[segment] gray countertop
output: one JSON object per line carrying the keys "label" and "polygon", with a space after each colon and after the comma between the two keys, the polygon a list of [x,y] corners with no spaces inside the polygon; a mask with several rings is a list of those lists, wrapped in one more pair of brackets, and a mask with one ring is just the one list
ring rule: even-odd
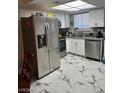
{"label": "gray countertop", "polygon": [[104,38],[100,38],[92,37],[80,37],[70,36],[66,36],[66,38],[76,39],[80,39],[91,40],[104,40]]}

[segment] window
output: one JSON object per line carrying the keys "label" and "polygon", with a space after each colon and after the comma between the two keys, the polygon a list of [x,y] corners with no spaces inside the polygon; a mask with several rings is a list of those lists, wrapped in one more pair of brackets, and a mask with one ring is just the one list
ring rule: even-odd
{"label": "window", "polygon": [[80,28],[89,28],[90,24],[89,23],[89,13],[84,13],[82,14],[78,14],[74,15],[74,27],[77,28],[75,27]]}

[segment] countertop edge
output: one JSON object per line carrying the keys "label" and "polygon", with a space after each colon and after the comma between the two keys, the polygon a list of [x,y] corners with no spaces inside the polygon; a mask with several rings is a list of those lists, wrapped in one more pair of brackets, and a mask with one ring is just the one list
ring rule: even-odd
{"label": "countertop edge", "polygon": [[78,39],[91,40],[104,40],[104,38],[100,38],[88,37],[74,37],[66,36],[67,40],[69,38],[74,39]]}

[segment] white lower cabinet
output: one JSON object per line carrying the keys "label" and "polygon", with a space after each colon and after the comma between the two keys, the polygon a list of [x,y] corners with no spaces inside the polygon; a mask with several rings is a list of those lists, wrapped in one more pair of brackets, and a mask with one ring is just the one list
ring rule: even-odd
{"label": "white lower cabinet", "polygon": [[76,46],[77,52],[77,54],[84,56],[85,56],[85,40],[83,39],[77,39],[76,43],[77,41],[77,48]]}
{"label": "white lower cabinet", "polygon": [[75,44],[75,40],[70,38],[66,39],[66,52],[69,52],[76,53]]}
{"label": "white lower cabinet", "polygon": [[70,38],[66,38],[66,51],[67,53],[70,52],[78,55],[85,56],[85,40],[83,39],[76,39]]}

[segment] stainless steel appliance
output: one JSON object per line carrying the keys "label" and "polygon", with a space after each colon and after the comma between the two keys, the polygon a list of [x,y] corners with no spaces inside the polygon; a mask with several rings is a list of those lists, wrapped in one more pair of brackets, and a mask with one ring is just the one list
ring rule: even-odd
{"label": "stainless steel appliance", "polygon": [[28,18],[21,18],[22,28],[23,33],[24,47],[24,51],[27,52],[32,52],[34,54],[36,63],[38,78],[40,78],[47,74],[56,69],[60,66],[60,58],[59,41],[59,35],[58,20],[54,18],[48,18],[43,16],[37,15],[35,15]]}
{"label": "stainless steel appliance", "polygon": [[102,50],[101,51],[102,48],[101,43],[102,45],[102,41],[100,40],[86,39],[85,44],[85,50],[86,48],[85,53],[86,57],[95,59],[100,60],[101,60],[101,56]]}
{"label": "stainless steel appliance", "polygon": [[65,38],[61,38],[60,40],[59,38],[59,42],[60,52],[60,57],[64,57],[66,54],[66,39]]}
{"label": "stainless steel appliance", "polygon": [[60,53],[60,57],[64,57],[66,54],[66,35],[68,32],[69,28],[59,28],[59,37],[60,35],[59,40]]}

